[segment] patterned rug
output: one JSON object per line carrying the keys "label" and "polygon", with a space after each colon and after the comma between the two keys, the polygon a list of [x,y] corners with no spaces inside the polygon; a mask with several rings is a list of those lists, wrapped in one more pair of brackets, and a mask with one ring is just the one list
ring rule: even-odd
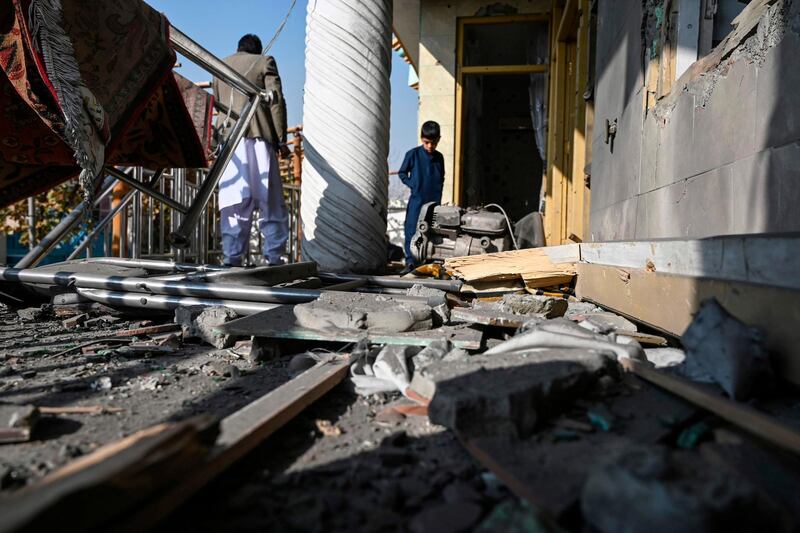
{"label": "patterned rug", "polygon": [[[77,137],[86,134],[99,148],[99,155],[109,164],[141,165],[151,168],[207,166],[207,151],[210,141],[211,96],[184,80],[179,80],[171,73],[176,58],[168,43],[168,21],[140,0],[0,0],[0,205],[6,205],[51,188],[65,180],[78,175],[88,165],[81,158],[81,145],[75,142],[76,132],[70,125],[78,125]],[[65,53],[77,66],[78,76],[52,57]],[[60,17],[54,24],[51,12],[54,8]]]}

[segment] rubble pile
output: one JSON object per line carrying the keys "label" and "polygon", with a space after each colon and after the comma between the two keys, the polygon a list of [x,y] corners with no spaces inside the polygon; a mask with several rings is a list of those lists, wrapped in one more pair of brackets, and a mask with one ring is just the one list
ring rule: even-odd
{"label": "rubble pile", "polygon": [[[209,470],[209,481],[226,469],[212,466],[232,450],[250,466],[229,472],[169,520],[198,531],[232,525],[247,530],[265,524],[291,530],[489,531],[503,529],[633,531],[742,529],[795,530],[800,524],[798,497],[784,488],[800,478],[793,429],[770,413],[786,418],[792,404],[775,384],[761,333],[737,321],[714,299],[704,304],[683,339],[665,337],[590,302],[578,301],[564,282],[571,269],[546,267],[544,276],[557,284],[540,288],[531,267],[514,283],[483,293],[457,279],[323,274],[312,265],[215,271],[173,264],[111,264],[113,276],[91,261],[89,274],[80,273],[87,263],[77,262],[40,272],[3,270],[5,295],[41,305],[4,309],[0,336],[0,488],[12,502],[36,492],[38,479],[108,444],[159,424],[173,424],[202,414],[215,422],[198,424],[196,443],[218,436],[216,448],[191,448],[199,460],[176,475],[195,491],[206,484],[191,480]],[[758,468],[735,458],[758,457]],[[93,291],[111,291],[119,296],[99,297]],[[151,307],[153,294],[165,297]]]}

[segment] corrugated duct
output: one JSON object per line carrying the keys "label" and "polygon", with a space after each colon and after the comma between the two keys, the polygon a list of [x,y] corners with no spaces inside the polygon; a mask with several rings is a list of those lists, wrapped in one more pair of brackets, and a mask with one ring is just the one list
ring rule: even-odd
{"label": "corrugated duct", "polygon": [[318,262],[321,271],[366,273],[382,270],[386,263],[386,218],[388,198],[388,170],[387,161],[389,146],[392,0],[310,0],[308,4],[306,45],[306,74],[303,115],[304,129],[304,150],[301,215],[303,226],[303,258]]}

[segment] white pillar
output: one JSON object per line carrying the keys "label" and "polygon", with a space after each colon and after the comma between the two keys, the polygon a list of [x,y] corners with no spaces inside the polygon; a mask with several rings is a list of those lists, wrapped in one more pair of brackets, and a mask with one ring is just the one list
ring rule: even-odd
{"label": "white pillar", "polygon": [[388,198],[388,171],[387,160],[389,151],[392,0],[308,0],[306,47],[306,73],[303,116],[304,152],[301,210],[303,229],[302,252],[304,259],[316,261],[321,270],[339,272],[374,272],[383,269],[386,263],[386,218]]}

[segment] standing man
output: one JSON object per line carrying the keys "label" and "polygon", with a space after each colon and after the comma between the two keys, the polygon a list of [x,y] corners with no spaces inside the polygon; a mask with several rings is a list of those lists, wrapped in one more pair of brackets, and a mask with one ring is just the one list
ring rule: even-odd
{"label": "standing man", "polygon": [[[277,95],[269,105],[263,103],[256,113],[219,182],[219,199],[222,239],[223,263],[230,266],[240,266],[248,251],[251,223],[254,210],[259,212],[257,222],[263,238],[263,256],[270,265],[282,264],[288,235],[288,215],[284,200],[276,150],[280,150],[282,157],[289,157],[289,151],[286,145],[287,125],[286,108],[281,81],[274,58],[262,55],[262,43],[257,35],[247,34],[240,39],[236,53],[224,59],[226,63],[258,87]],[[216,77],[213,81],[213,91],[218,101],[236,113],[241,114],[248,98]],[[223,139],[227,139],[235,121],[221,112],[216,122]]]}
{"label": "standing man", "polygon": [[398,174],[402,182],[412,190],[408,202],[404,227],[405,235],[405,250],[407,271],[415,266],[410,247],[411,240],[416,230],[421,209],[424,204],[431,202],[441,203],[444,178],[444,160],[442,154],[435,149],[440,141],[440,125],[434,121],[426,121],[421,127],[421,145],[408,151],[400,168]]}

